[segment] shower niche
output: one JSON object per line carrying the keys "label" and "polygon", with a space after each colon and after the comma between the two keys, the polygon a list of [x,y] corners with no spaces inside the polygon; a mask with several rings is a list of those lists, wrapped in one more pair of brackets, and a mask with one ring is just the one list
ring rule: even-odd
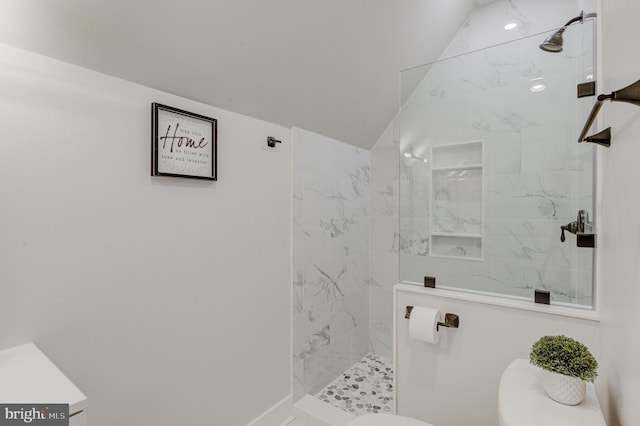
{"label": "shower niche", "polygon": [[483,256],[482,250],[483,220],[483,141],[479,140],[432,146],[430,172],[432,213],[430,217],[430,255],[435,256],[481,260]]}

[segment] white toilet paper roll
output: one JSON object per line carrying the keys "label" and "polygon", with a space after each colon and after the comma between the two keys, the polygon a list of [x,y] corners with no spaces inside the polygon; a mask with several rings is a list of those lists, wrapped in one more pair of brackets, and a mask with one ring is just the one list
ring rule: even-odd
{"label": "white toilet paper roll", "polygon": [[438,322],[442,320],[442,316],[440,310],[425,307],[415,306],[410,313],[409,324],[409,335],[411,339],[431,343],[438,343],[439,339],[439,333],[436,329]]}

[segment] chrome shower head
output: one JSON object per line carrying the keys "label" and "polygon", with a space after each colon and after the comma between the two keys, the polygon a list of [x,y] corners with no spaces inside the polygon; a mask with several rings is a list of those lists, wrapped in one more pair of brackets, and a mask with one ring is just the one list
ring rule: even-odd
{"label": "chrome shower head", "polygon": [[563,48],[563,34],[567,27],[576,22],[583,22],[585,18],[594,17],[597,15],[595,14],[589,14],[585,15],[582,11],[580,15],[568,21],[563,27],[559,29],[546,39],[539,47],[543,50],[549,52],[555,53],[562,52]]}
{"label": "chrome shower head", "polygon": [[561,28],[545,39],[543,43],[539,47],[543,50],[549,52],[555,53],[562,52],[563,48],[563,34],[566,28],[566,27]]}

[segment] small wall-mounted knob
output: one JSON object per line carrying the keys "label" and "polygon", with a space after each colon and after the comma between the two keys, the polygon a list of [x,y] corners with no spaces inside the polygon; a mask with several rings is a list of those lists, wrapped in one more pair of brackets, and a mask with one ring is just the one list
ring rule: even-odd
{"label": "small wall-mounted knob", "polygon": [[276,146],[276,143],[281,143],[281,141],[269,136],[267,139],[267,145],[272,148]]}
{"label": "small wall-mounted knob", "polygon": [[565,231],[575,234],[577,237],[577,247],[586,247],[595,248],[595,236],[593,233],[593,224],[589,221],[588,212],[585,210],[578,210],[577,220],[566,225],[561,225],[561,242],[565,242]]}

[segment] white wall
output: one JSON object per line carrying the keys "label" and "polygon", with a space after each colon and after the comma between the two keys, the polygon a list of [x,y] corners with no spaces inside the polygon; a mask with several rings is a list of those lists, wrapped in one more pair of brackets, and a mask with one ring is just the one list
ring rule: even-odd
{"label": "white wall", "polygon": [[[640,208],[638,189],[640,182],[640,169],[637,164],[640,157],[640,108],[628,104],[607,103],[602,110],[602,129],[612,126],[612,146],[608,149],[602,149],[601,190],[599,205],[602,226],[598,231],[598,283],[602,318],[600,359],[601,379],[598,390],[610,426],[624,425],[629,426],[640,424],[640,411],[637,404],[640,399],[640,341],[637,337],[640,323],[640,223],[638,219]],[[637,41],[640,36],[636,20],[640,14],[640,3],[633,0],[619,1],[602,1],[602,30],[603,72],[604,80],[600,82],[600,93],[607,93],[620,89],[640,79],[640,59],[637,54]]]}
{"label": "white wall", "polygon": [[[598,322],[587,319],[574,318],[442,297],[427,289],[422,289],[409,285],[398,285],[406,290],[397,290],[395,316],[397,335],[396,367],[397,409],[399,414],[410,416],[440,426],[494,426],[498,423],[497,410],[498,384],[503,371],[516,358],[528,358],[532,344],[542,336],[564,334],[583,342],[598,358]],[[459,315],[460,325],[458,329],[443,329],[439,344],[430,344],[410,339],[408,333],[409,323],[404,317],[407,305],[430,307]]]}
{"label": "white wall", "polygon": [[[263,122],[5,46],[0,46],[0,125],[3,134],[0,149],[0,349],[33,340],[88,396],[91,426],[136,425],[162,426],[189,425],[244,425],[290,394],[290,299],[291,153],[289,129]],[[218,181],[214,183],[183,179],[150,177],[150,103],[154,101],[218,118]],[[274,150],[266,146],[267,135],[283,140]]]}

